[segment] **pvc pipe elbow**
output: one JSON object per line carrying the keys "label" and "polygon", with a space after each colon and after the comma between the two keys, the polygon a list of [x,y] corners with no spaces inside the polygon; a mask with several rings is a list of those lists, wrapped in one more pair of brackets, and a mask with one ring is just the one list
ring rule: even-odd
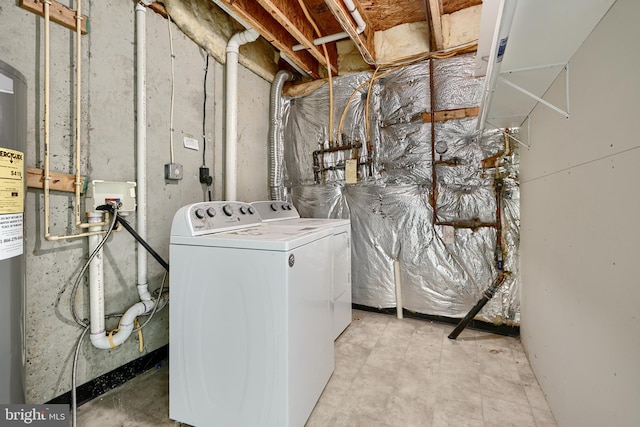
{"label": "pvc pipe elbow", "polygon": [[104,330],[103,330],[98,333],[92,333],[90,336],[91,343],[97,348],[102,349],[109,349],[116,348],[127,340],[133,331],[135,318],[138,316],[148,313],[153,309],[154,303],[153,301],[141,301],[130,307],[125,313],[121,319],[118,332],[111,335],[111,340]]}
{"label": "pvc pipe elbow", "polygon": [[242,32],[234,34],[229,40],[226,49],[227,53],[233,52],[238,53],[240,46],[254,41],[259,37],[259,33],[255,29],[250,28]]}

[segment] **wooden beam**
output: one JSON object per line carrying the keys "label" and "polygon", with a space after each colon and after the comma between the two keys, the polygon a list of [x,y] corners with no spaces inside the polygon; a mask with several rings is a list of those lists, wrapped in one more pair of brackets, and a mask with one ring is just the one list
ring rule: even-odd
{"label": "wooden beam", "polygon": [[[69,8],[61,4],[54,0],[51,0],[51,3],[49,7],[50,20],[65,27],[75,31],[76,29],[76,11]],[[44,2],[41,0],[19,0],[19,6],[24,9],[40,16],[44,16]],[[88,23],[88,18],[86,15],[82,15],[81,31],[82,35],[87,33]]]}
{"label": "wooden beam", "polygon": [[[327,34],[316,35],[311,24],[307,19],[297,0],[257,0],[258,3],[296,39],[307,49],[307,51],[317,59],[319,63],[328,68],[327,61],[321,46],[314,46],[313,39]],[[329,60],[331,64],[333,73],[337,75],[337,51],[334,44],[331,47],[327,44]]]}
{"label": "wooden beam", "polygon": [[[479,107],[472,107],[470,108],[465,108],[452,110],[448,110],[436,111],[434,114],[434,122],[441,122],[450,120],[467,118],[472,117],[477,117],[479,113]],[[421,115],[423,123],[431,123],[431,112],[422,112]]]}
{"label": "wooden beam", "polygon": [[345,32],[347,32],[360,52],[364,60],[371,64],[375,62],[374,50],[374,32],[373,28],[368,21],[365,15],[361,11],[361,15],[366,24],[365,30],[360,34],[357,33],[355,24],[351,15],[341,0],[326,0],[327,5],[335,17],[341,25]]}
{"label": "wooden beam", "polygon": [[[75,175],[51,171],[49,171],[50,181],[49,185],[51,190],[70,192],[75,192]],[[27,168],[27,187],[32,188],[37,188],[42,189],[44,186],[44,172],[42,169],[34,168]],[[87,177],[82,177],[82,193],[86,192],[87,181]]]}
{"label": "wooden beam", "polygon": [[444,46],[441,20],[441,16],[443,13],[442,3],[441,0],[429,0],[429,8],[433,33],[436,49],[438,51],[443,50]]}
{"label": "wooden beam", "polygon": [[299,42],[255,0],[216,0],[261,34],[266,40],[283,53],[294,63],[314,78],[319,78],[319,61],[306,51],[293,52],[292,46]]}
{"label": "wooden beam", "polygon": [[148,6],[150,7],[148,8],[159,14],[165,18],[168,18],[168,13],[165,6],[161,3],[157,2],[155,2]]}

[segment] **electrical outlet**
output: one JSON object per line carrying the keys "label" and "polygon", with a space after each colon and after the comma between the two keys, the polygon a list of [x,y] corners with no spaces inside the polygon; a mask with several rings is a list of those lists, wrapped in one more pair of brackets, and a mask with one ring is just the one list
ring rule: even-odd
{"label": "electrical outlet", "polygon": [[173,163],[168,163],[170,164],[165,164],[165,179],[172,180],[181,180],[183,177],[183,166],[179,164]]}

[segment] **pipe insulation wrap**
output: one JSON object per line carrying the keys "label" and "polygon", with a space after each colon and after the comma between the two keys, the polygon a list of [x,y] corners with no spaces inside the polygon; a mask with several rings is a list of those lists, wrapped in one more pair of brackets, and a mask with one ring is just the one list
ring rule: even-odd
{"label": "pipe insulation wrap", "polygon": [[294,80],[294,74],[286,70],[281,70],[276,75],[272,84],[270,94],[269,156],[269,188],[271,200],[286,200],[286,194],[284,184],[284,165],[283,161],[284,141],[283,127],[281,122],[282,118],[281,110],[282,106],[282,89],[285,82]]}
{"label": "pipe insulation wrap", "polygon": [[[361,142],[366,149],[330,152],[324,155],[323,167],[327,168],[322,185],[316,182],[311,154],[326,140],[326,115],[329,99],[326,85],[292,102],[283,99],[281,110],[283,117],[274,123],[283,127],[284,141],[283,158],[291,199],[302,217],[350,218],[352,231],[352,279],[353,303],[378,308],[396,308],[394,260],[400,262],[399,280],[402,284],[402,303],[405,309],[418,313],[462,318],[478,300],[497,275],[495,255],[497,235],[493,227],[456,228],[452,238],[445,238],[443,226],[433,225],[433,212],[430,202],[432,187],[431,124],[423,122],[421,114],[430,112],[430,78],[429,61],[423,61],[397,69],[374,81],[369,100],[366,95],[371,72],[364,72],[336,78],[334,82],[334,99],[337,120],[350,102],[341,133],[351,142]],[[495,169],[481,169],[482,160],[493,156],[500,157],[505,147],[504,135],[499,131],[486,131],[481,137],[477,131],[477,117],[435,122],[435,142],[444,141],[447,147],[446,153],[436,155],[436,183],[438,221],[496,221]],[[504,251],[504,269],[512,273],[478,316],[492,322],[514,324],[520,323],[519,232],[518,150],[514,149],[505,156],[500,172],[504,183],[502,200],[502,247]],[[479,106],[483,95],[483,78],[474,78],[475,62],[473,53],[433,61],[435,111],[463,109]],[[359,178],[356,184],[345,184],[344,161],[357,157]],[[366,138],[365,121],[367,101],[369,105],[370,142]],[[360,92],[349,101],[350,96],[356,89]]]}

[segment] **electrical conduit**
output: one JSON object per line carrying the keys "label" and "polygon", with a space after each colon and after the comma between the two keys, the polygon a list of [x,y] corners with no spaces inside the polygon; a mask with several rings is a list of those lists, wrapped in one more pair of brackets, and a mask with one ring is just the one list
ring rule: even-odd
{"label": "electrical conduit", "polygon": [[234,34],[228,42],[226,49],[226,136],[225,140],[226,144],[225,163],[225,199],[231,201],[235,201],[237,197],[237,120],[238,74],[238,64],[239,48],[241,45],[255,41],[259,36],[258,32],[252,29],[248,29],[240,33]]}
{"label": "electrical conduit", "polygon": [[282,93],[282,89],[285,82],[294,80],[294,74],[286,70],[282,70],[277,73],[271,86],[270,99],[270,120],[269,143],[269,166],[270,174],[269,187],[271,200],[285,200],[285,194],[283,181],[284,167],[283,153],[284,151],[284,140],[281,123],[282,115],[281,107]]}

